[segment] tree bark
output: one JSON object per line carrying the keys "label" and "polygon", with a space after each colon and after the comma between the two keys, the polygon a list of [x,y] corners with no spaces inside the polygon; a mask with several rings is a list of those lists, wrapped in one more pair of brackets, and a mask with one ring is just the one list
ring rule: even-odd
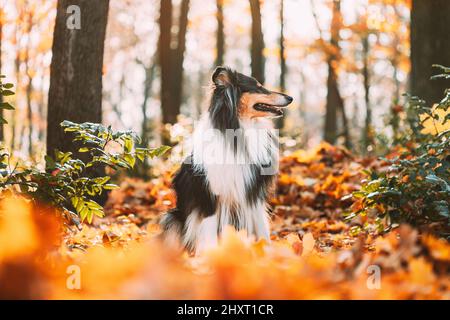
{"label": "tree bark", "polygon": [[183,98],[183,67],[184,57],[186,46],[186,38],[188,19],[189,6],[190,0],[182,0],[179,20],[178,27],[178,43],[177,47],[175,51],[174,65],[175,67],[173,77],[173,92],[176,115],[177,117],[180,112],[181,105]]}
{"label": "tree bark", "polygon": [[413,0],[411,14],[411,61],[412,65],[411,74],[411,93],[423,99],[430,105],[441,100],[445,90],[448,86],[445,80],[438,80],[430,81],[430,78],[436,70],[433,70],[432,65],[439,64],[450,67],[450,34],[448,24],[448,18],[450,15],[450,1],[446,0],[435,0],[431,1],[417,0]]}
{"label": "tree bark", "polygon": [[[16,81],[16,94],[21,86],[21,78],[20,67],[22,60],[20,53],[21,51],[21,47],[19,39],[21,36],[21,26],[17,24],[15,29],[14,38],[16,52],[14,64],[15,69]],[[12,110],[11,127],[11,149],[13,152],[16,148],[16,142],[17,120],[18,112],[17,105],[15,110]],[[24,17],[23,9],[19,9],[19,14],[18,21],[23,21]]]}
{"label": "tree bark", "polygon": [[[338,93],[337,76],[335,66],[337,63],[337,55],[335,52],[338,50],[334,50],[328,54],[327,63],[328,67],[327,90],[326,110],[325,121],[324,139],[328,142],[334,144],[337,138],[337,112],[340,99]],[[339,29],[340,23],[339,19],[340,11],[340,1],[333,0],[332,14],[332,18],[330,30],[331,34],[330,45],[335,49],[339,48]]]}
{"label": "tree bark", "polygon": [[216,48],[217,52],[216,53],[215,66],[220,66],[224,64],[225,45],[224,24],[223,1],[224,0],[216,0],[217,12],[217,29],[216,44]]}
{"label": "tree bark", "polygon": [[261,11],[260,4],[260,0],[250,0],[250,6],[252,19],[251,34],[252,39],[251,44],[251,75],[256,79],[263,85],[265,81],[265,60],[263,55],[264,45],[264,40],[262,30]]}
{"label": "tree bark", "polygon": [[[33,155],[33,142],[32,135],[33,131],[32,116],[32,101],[31,97],[33,89],[33,77],[30,73],[30,39],[28,39],[26,47],[24,62],[25,62],[25,72],[27,79],[26,97],[27,109],[28,134],[28,153],[31,158]],[[29,11],[28,16],[26,34],[30,35],[33,27],[33,13]],[[25,137],[21,136],[21,140]],[[25,126],[22,127],[25,128]]]}
{"label": "tree bark", "polygon": [[342,126],[343,126],[341,135],[344,136],[346,146],[349,147],[351,145],[347,118],[346,116],[344,102],[340,94],[338,83],[338,77],[336,67],[339,62],[340,54],[339,40],[340,40],[339,34],[342,21],[340,0],[333,0],[331,25],[330,29],[331,37],[329,44],[331,48],[329,50],[327,60],[328,69],[327,90],[326,110],[324,132],[324,140],[332,144],[336,143],[337,137],[339,136],[338,131],[337,118],[338,112],[341,112],[342,122]]}
{"label": "tree bark", "polygon": [[[150,66],[146,66],[144,63],[140,63],[144,69],[145,73],[144,90],[144,96],[141,107],[143,119],[142,118],[141,133],[141,146],[147,148],[149,143],[149,132],[147,112],[148,99],[150,98],[154,79],[155,75],[156,63],[153,59]],[[137,170],[140,176],[144,179],[148,179],[149,177],[148,173],[149,165],[146,158],[141,165],[137,166]]]}
{"label": "tree bark", "polygon": [[335,93],[336,92],[334,88],[337,86],[337,82],[336,75],[334,69],[332,65],[332,59],[329,58],[327,62],[328,67],[327,90],[325,124],[324,140],[330,143],[335,144],[337,137],[337,108],[338,98]]}
{"label": "tree bark", "polygon": [[362,42],[363,50],[363,70],[362,70],[364,86],[366,114],[365,121],[363,136],[363,153],[366,153],[368,151],[368,147],[372,144],[371,132],[372,120],[372,111],[370,101],[370,84],[369,61],[369,47],[368,34],[363,36]]}
{"label": "tree bark", "polygon": [[[280,20],[280,35],[279,39],[280,59],[280,74],[279,83],[280,89],[283,93],[286,88],[285,82],[287,70],[286,60],[285,53],[285,45],[284,40],[285,42],[284,31],[284,0],[280,0],[279,18]],[[276,120],[276,127],[281,130],[284,126],[284,115]]]}
{"label": "tree bark", "polygon": [[[40,80],[41,84],[40,93],[40,97],[38,106],[38,110],[39,118],[42,119],[46,119],[47,115],[46,110],[46,92],[44,84],[45,83],[45,79],[46,77],[44,72]],[[46,140],[46,129],[45,124],[40,124],[38,130],[38,137],[39,141],[43,141]]]}
{"label": "tree bark", "polygon": [[159,23],[160,27],[159,44],[159,58],[161,73],[161,100],[162,122],[165,123],[175,123],[176,121],[177,110],[175,110],[171,94],[172,70],[171,58],[172,54],[171,45],[172,12],[172,0],[161,0],[160,5],[160,14]]}
{"label": "tree bark", "polygon": [[171,32],[172,24],[172,10],[173,12],[172,0],[161,0],[160,5],[160,17],[159,21],[160,29],[159,43],[158,47],[159,53],[159,61],[161,72],[161,100],[162,122],[172,124],[176,123],[178,114],[180,113],[180,108],[182,99],[183,75],[183,66],[187,28],[189,7],[190,0],[182,0],[178,25],[177,44],[175,48],[171,47],[172,36]]}
{"label": "tree bark", "polygon": [[[47,154],[53,156],[55,149],[67,152],[71,151],[77,153],[76,147],[59,126],[64,119],[76,122],[93,122],[100,123],[102,119],[102,76],[104,45],[108,13],[109,0],[58,0],[57,13],[53,42],[48,106],[47,127]],[[78,5],[81,10],[81,29],[70,29],[65,25],[68,17],[67,10],[68,5]]]}
{"label": "tree bark", "polygon": [[284,0],[280,0],[280,9],[279,13],[280,25],[280,36],[279,40],[280,56],[280,78],[279,82],[281,91],[284,91],[286,88],[285,82],[287,70],[286,60],[285,53],[285,49],[284,22]]}

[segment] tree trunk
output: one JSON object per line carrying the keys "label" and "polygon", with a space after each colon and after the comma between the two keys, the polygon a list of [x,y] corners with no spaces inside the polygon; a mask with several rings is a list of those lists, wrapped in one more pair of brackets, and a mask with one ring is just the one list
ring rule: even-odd
{"label": "tree trunk", "polygon": [[325,141],[334,144],[337,138],[337,112],[341,107],[339,104],[343,101],[340,98],[337,80],[337,74],[334,66],[338,63],[338,53],[339,45],[340,17],[340,0],[333,0],[332,19],[330,31],[331,33],[330,45],[337,50],[328,53],[327,63],[328,67],[327,92],[326,111],[325,120],[324,137]]}
{"label": "tree trunk", "polygon": [[263,85],[265,81],[265,62],[263,54],[264,46],[264,39],[263,39],[261,15],[260,0],[250,0],[250,6],[252,19],[251,34],[252,39],[251,44],[251,73],[252,77],[256,78]]}
{"label": "tree trunk", "polygon": [[[57,14],[53,40],[49,95],[47,123],[47,154],[53,156],[55,149],[67,152],[71,151],[77,153],[76,147],[59,126],[64,119],[76,122],[93,122],[100,123],[102,119],[102,75],[104,44],[108,12],[109,0],[58,0]],[[70,29],[65,25],[68,17],[67,10],[68,5],[78,5],[81,10],[81,29]]]}
{"label": "tree trunk", "polygon": [[[31,158],[33,155],[33,142],[32,135],[33,131],[32,116],[32,101],[31,97],[33,89],[33,78],[30,72],[30,39],[28,39],[27,42],[25,54],[25,72],[27,79],[26,97],[27,109],[28,134],[28,153]],[[30,35],[33,27],[33,13],[29,11],[28,16],[26,34]],[[24,139],[23,135],[21,138]],[[25,128],[25,126],[22,127]]]}
{"label": "tree trunk", "polygon": [[179,20],[178,27],[178,44],[174,56],[174,67],[173,89],[172,93],[174,97],[174,110],[176,110],[176,117],[180,113],[180,109],[183,98],[183,69],[184,55],[186,47],[186,38],[188,19],[189,6],[190,0],[182,0]]}
{"label": "tree trunk", "polygon": [[[286,88],[285,82],[287,70],[285,52],[285,47],[284,40],[285,42],[284,31],[284,0],[280,0],[280,12],[279,10],[280,28],[279,46],[280,52],[280,75],[279,82],[280,89],[283,93]],[[276,120],[276,127],[281,130],[284,126],[284,115]]]}
{"label": "tree trunk", "polygon": [[41,122],[38,128],[38,140],[41,141],[45,141],[46,137],[46,131],[45,124],[43,123],[46,118],[47,115],[46,110],[46,92],[44,84],[46,77],[44,72],[40,80],[41,84],[40,93],[40,97],[38,105],[38,113],[40,121]]}
{"label": "tree trunk", "polygon": [[217,52],[216,53],[215,66],[220,66],[224,64],[225,45],[224,24],[223,1],[224,0],[216,0],[217,10],[217,29],[216,44],[216,48]]}
{"label": "tree trunk", "polygon": [[280,0],[280,10],[279,14],[280,24],[280,36],[279,40],[280,56],[280,78],[279,82],[280,86],[280,90],[283,91],[286,89],[285,81],[287,70],[285,52],[285,45],[284,40],[285,42],[284,31],[284,0]]}
{"label": "tree trunk", "polygon": [[300,80],[299,101],[298,99],[299,111],[299,115],[301,120],[302,130],[302,136],[300,144],[300,147],[304,147],[307,146],[310,136],[309,128],[308,123],[308,119],[306,109],[306,103],[305,76],[303,72],[304,71],[300,71],[298,75]]}
{"label": "tree trunk", "polygon": [[[151,66],[149,68],[143,64],[142,65],[145,71],[144,92],[144,96],[143,101],[141,107],[143,117],[142,121],[141,132],[141,136],[142,140],[141,143],[142,147],[148,148],[149,140],[149,132],[147,112],[148,99],[150,98],[155,74],[156,63],[152,62]],[[148,161],[149,160],[145,159],[141,166],[137,166],[137,170],[140,176],[144,179],[148,179],[149,177],[148,173],[149,167]]]}
{"label": "tree trunk", "polygon": [[[16,94],[21,86],[21,81],[20,66],[22,61],[20,53],[21,49],[19,38],[21,37],[21,30],[19,25],[17,23],[14,36],[15,37],[14,41],[16,44],[15,48],[16,50],[16,54],[14,63],[16,79]],[[16,144],[17,118],[19,110],[17,110],[18,106],[16,104],[16,109],[12,111],[11,126],[11,150],[13,153],[16,148]],[[23,10],[20,10],[19,15],[18,21],[23,21]]]}
{"label": "tree trunk", "polygon": [[[33,140],[32,136],[33,132],[32,113],[32,103],[31,98],[33,87],[33,78],[30,76],[28,76],[28,80],[26,92],[27,110],[28,133],[28,153],[31,158],[33,155]],[[26,63],[29,64],[28,60]],[[29,68],[27,64],[27,69]]]}
{"label": "tree trunk", "polygon": [[365,97],[365,101],[366,113],[364,130],[363,135],[363,153],[366,153],[368,151],[368,147],[372,144],[371,132],[372,120],[372,112],[370,102],[370,85],[369,62],[369,46],[368,35],[365,35],[362,40],[363,50],[363,70],[362,70],[364,86]]}
{"label": "tree trunk", "polygon": [[159,58],[161,73],[161,100],[162,122],[165,123],[175,123],[176,121],[177,111],[174,106],[172,99],[171,85],[172,81],[172,65],[171,58],[172,54],[171,45],[172,12],[172,0],[161,0],[160,5],[160,14],[159,23],[160,27],[159,44]]}
{"label": "tree trunk", "polygon": [[448,18],[450,15],[450,1],[446,0],[435,0],[431,1],[417,0],[413,0],[411,14],[411,61],[412,65],[411,74],[411,93],[425,100],[430,105],[441,100],[445,90],[448,86],[445,80],[439,80],[429,81],[435,70],[431,69],[433,64],[439,64],[450,67],[450,33],[448,27]]}
{"label": "tree trunk", "polygon": [[344,102],[341,96],[337,86],[336,87],[337,93],[336,93],[339,99],[339,105],[338,103],[340,113],[342,118],[342,132],[340,135],[344,137],[344,144],[346,148],[350,149],[352,148],[352,144],[350,136],[350,131],[348,123],[348,116],[347,118]]}
{"label": "tree trunk", "polygon": [[171,48],[172,33],[171,35],[172,23],[172,10],[173,12],[172,0],[161,0],[160,5],[160,17],[159,21],[160,29],[159,43],[158,47],[159,55],[159,61],[161,72],[161,100],[162,122],[172,124],[176,123],[178,114],[180,113],[180,109],[182,98],[183,66],[188,19],[189,4],[190,0],[181,0],[181,6],[178,26],[177,45],[175,48]]}

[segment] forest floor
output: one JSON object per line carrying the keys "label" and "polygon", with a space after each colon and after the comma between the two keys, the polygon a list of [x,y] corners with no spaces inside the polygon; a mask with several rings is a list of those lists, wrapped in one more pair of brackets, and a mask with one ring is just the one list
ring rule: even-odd
{"label": "forest floor", "polygon": [[[323,144],[313,150],[295,152],[281,161],[276,196],[270,200],[273,207],[271,243],[250,240],[241,233],[229,229],[223,237],[220,246],[197,258],[164,246],[156,239],[160,232],[158,222],[162,214],[174,206],[175,197],[170,187],[172,171],[164,173],[149,182],[128,178],[123,181],[120,188],[112,192],[106,207],[107,218],[95,220],[92,225],[84,225],[81,231],[69,226],[63,242],[58,244],[57,254],[42,255],[42,243],[54,248],[56,239],[48,226],[46,235],[40,233],[36,236],[41,243],[39,247],[23,249],[16,241],[16,251],[0,253],[0,261],[21,255],[23,259],[13,263],[16,268],[20,266],[29,279],[38,282],[34,287],[18,279],[9,294],[24,297],[57,298],[147,298],[196,299],[200,298],[269,299],[450,299],[450,244],[426,234],[420,234],[413,228],[403,225],[388,232],[382,232],[374,217],[364,216],[348,221],[344,220],[345,213],[358,207],[358,203],[345,196],[358,189],[364,177],[363,170],[368,168],[387,169],[387,164],[372,158],[358,159],[344,149]],[[70,285],[68,266],[80,267],[81,283]],[[0,277],[17,278],[19,274],[6,270]],[[39,257],[39,267],[33,268]],[[0,237],[0,244],[8,239]]]}

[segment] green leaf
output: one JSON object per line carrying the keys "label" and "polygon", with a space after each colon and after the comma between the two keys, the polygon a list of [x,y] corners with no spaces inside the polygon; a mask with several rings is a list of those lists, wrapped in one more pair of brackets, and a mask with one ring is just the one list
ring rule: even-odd
{"label": "green leaf", "polygon": [[134,156],[130,154],[124,154],[123,159],[129,166],[131,168],[133,168],[135,164],[136,160]]}
{"label": "green leaf", "polygon": [[4,85],[3,83],[3,88],[8,89],[10,89],[14,87],[15,86],[11,83],[5,83]]}
{"label": "green leaf", "polygon": [[93,219],[93,214],[92,210],[88,210],[87,215],[87,221],[90,225],[92,223]]}
{"label": "green leaf", "polygon": [[78,211],[77,209],[77,211],[80,216],[82,222],[84,222],[84,221],[88,215],[89,213],[89,209],[85,206],[84,206]]}
{"label": "green leaf", "polygon": [[151,152],[151,156],[153,157],[157,157],[161,156],[167,152],[167,151],[171,149],[171,148],[172,147],[163,145],[157,148],[152,149]]}
{"label": "green leaf", "polygon": [[4,90],[0,93],[4,96],[11,96],[15,94],[13,91],[9,90]]}
{"label": "green leaf", "polygon": [[103,210],[93,210],[94,215],[95,215],[101,218],[104,217],[105,214],[104,214]]}
{"label": "green leaf", "polygon": [[380,195],[381,193],[377,191],[376,192],[372,192],[367,195],[366,197],[369,199],[375,198],[376,197]]}
{"label": "green leaf", "polygon": [[98,184],[102,185],[109,181],[110,179],[109,175],[104,177],[98,177],[94,179],[93,179],[96,184]]}
{"label": "green leaf", "polygon": [[48,169],[52,170],[56,168],[56,164],[53,158],[47,155],[45,155],[45,160],[47,169]]}
{"label": "green leaf", "polygon": [[10,103],[6,102],[2,102],[1,104],[0,102],[0,107],[1,109],[10,110],[15,110],[15,109]]}
{"label": "green leaf", "polygon": [[103,184],[103,189],[106,190],[112,190],[117,189],[120,187],[114,184],[105,184],[104,186]]}
{"label": "green leaf", "polygon": [[[74,208],[77,209],[79,205],[81,199],[78,197],[72,197],[71,200],[71,202]],[[77,211],[78,213],[78,210]]]}
{"label": "green leaf", "polygon": [[132,139],[128,137],[124,141],[124,150],[126,153],[130,153],[132,151],[134,143],[133,143]]}
{"label": "green leaf", "polygon": [[89,200],[84,203],[88,206],[88,207],[92,209],[103,210],[103,207],[93,200]]}

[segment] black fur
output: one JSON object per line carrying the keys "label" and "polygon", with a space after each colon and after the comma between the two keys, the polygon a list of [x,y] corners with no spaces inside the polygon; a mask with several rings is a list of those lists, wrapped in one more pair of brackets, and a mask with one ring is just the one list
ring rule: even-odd
{"label": "black fur", "polygon": [[173,181],[173,188],[175,189],[177,196],[177,209],[182,212],[190,212],[195,209],[198,209],[200,214],[206,217],[214,214],[216,207],[216,197],[211,192],[208,186],[204,172],[199,172],[197,167],[195,172],[192,163],[192,157],[191,155],[189,161],[185,161],[177,173]]}
{"label": "black fur", "polygon": [[172,230],[181,235],[184,231],[184,227],[189,213],[196,209],[201,217],[205,218],[214,214],[215,212],[217,203],[215,194],[213,195],[208,186],[205,173],[200,171],[197,166],[195,170],[192,163],[192,154],[181,166],[175,175],[172,184],[177,196],[177,207],[166,214],[161,222],[164,231]]}

